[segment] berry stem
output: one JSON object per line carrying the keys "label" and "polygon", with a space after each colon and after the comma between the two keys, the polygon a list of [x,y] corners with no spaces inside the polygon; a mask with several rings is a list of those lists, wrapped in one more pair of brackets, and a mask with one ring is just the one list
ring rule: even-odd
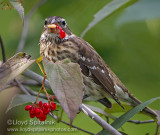
{"label": "berry stem", "polygon": [[52,100],[53,102],[55,97],[55,96],[48,94]]}
{"label": "berry stem", "polygon": [[[45,73],[44,79],[43,79],[42,87],[45,92],[49,102],[50,102],[49,94],[47,93],[47,90],[45,89],[44,84],[45,82],[45,80],[47,76],[46,73],[44,72]],[[44,71],[44,70],[43,70]]]}
{"label": "berry stem", "polygon": [[[46,79],[47,75],[45,74],[44,79],[43,79],[42,85],[38,93],[37,98],[36,98],[36,104],[38,100],[38,98],[42,90],[42,89],[44,90],[45,89],[45,93],[46,93],[47,97],[49,99],[48,94],[44,86],[45,80]],[[39,63],[41,65],[41,64]],[[44,70],[43,70],[44,71]],[[45,72],[44,73],[45,73]],[[50,100],[49,101],[50,101]]]}
{"label": "berry stem", "polygon": [[48,94],[46,89],[45,88],[44,86],[43,89],[45,92],[49,102],[51,102],[49,96],[49,94]]}
{"label": "berry stem", "polygon": [[37,105],[38,99],[38,98],[43,88],[41,87],[39,91],[37,96],[35,104],[36,103]]}
{"label": "berry stem", "polygon": [[47,75],[45,74],[42,84],[42,88],[44,88],[45,78],[46,80]]}
{"label": "berry stem", "polygon": [[42,61],[42,57],[41,57],[37,59],[36,62],[38,65],[42,73],[45,75],[43,80],[41,88],[37,96],[36,103],[37,103],[39,95],[42,89],[43,89],[46,94],[47,97],[49,102],[51,102],[49,96],[50,95],[46,92],[48,91],[46,90],[44,85],[45,81],[45,80],[47,76],[40,62]]}

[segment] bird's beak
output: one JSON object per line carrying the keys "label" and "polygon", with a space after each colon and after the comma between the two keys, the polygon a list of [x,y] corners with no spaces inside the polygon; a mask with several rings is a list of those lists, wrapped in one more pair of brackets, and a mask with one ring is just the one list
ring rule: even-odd
{"label": "bird's beak", "polygon": [[57,31],[58,33],[57,28],[55,24],[48,24],[47,27],[48,33],[57,33]]}

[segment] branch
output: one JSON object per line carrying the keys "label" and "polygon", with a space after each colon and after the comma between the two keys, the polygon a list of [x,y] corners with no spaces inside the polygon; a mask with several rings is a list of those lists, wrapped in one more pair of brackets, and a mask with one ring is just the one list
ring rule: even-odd
{"label": "branch", "polygon": [[17,83],[17,84],[20,89],[25,93],[28,95],[30,95],[30,94],[22,84],[16,79],[13,80]]}
{"label": "branch", "polygon": [[4,51],[4,46],[1,36],[0,37],[0,43],[2,55],[3,63],[6,61],[5,50]]}
{"label": "branch", "polygon": [[[36,92],[30,89],[25,87],[30,94],[34,96],[37,96],[38,94],[38,92]],[[40,97],[48,100],[47,96],[44,94],[40,93],[39,96]],[[50,98],[49,96],[50,100],[52,100],[51,97]]]}
{"label": "branch", "polygon": [[[104,115],[108,118],[112,118],[110,119],[115,120],[119,118],[114,116],[113,115],[108,113],[103,110],[101,110],[101,109],[94,106],[93,106],[86,104],[85,104],[87,107],[96,112]],[[152,119],[149,120],[142,121],[136,120],[128,120],[128,122],[136,124],[141,124],[152,123],[156,121]]]}
{"label": "branch", "polygon": [[24,80],[21,82],[23,85],[32,86],[41,86],[41,84],[34,80],[30,79],[28,80]]}
{"label": "branch", "polygon": [[[35,80],[41,84],[42,84],[44,77],[43,77],[40,75],[32,71],[28,70],[26,70],[23,74],[23,75],[32,79]],[[45,81],[44,85],[50,89],[51,89],[49,82],[46,78]]]}
{"label": "branch", "polygon": [[46,2],[48,1],[46,0],[40,0],[30,11],[24,18],[24,25],[23,30],[21,35],[21,39],[18,46],[17,52],[22,51],[24,47],[24,43],[25,44],[28,32],[29,23],[30,19],[33,14],[37,9],[39,7],[45,3]]}
{"label": "branch", "polygon": [[[18,80],[20,84],[21,82],[22,85],[26,85],[23,87],[28,86],[41,86],[41,84],[34,80],[27,80],[20,82],[22,81]],[[11,80],[8,84],[1,89],[0,88],[0,93],[3,89],[4,90],[8,88],[15,87],[13,86],[18,86],[16,82],[16,81]],[[31,92],[28,90],[30,93],[34,93],[31,89]],[[35,92],[35,94],[39,94],[37,93]],[[16,78],[16,80],[17,80],[17,79]],[[27,87],[27,89],[28,89],[28,88]]]}
{"label": "branch", "polygon": [[114,135],[120,135],[122,134],[118,132],[118,131],[105,121],[98,115],[89,108],[83,104],[80,105],[80,110],[81,110],[88,116],[92,119],[107,131],[111,134]]}

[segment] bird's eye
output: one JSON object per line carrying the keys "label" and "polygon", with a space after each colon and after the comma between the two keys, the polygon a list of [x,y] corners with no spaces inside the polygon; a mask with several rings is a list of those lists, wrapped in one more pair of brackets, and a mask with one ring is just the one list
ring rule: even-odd
{"label": "bird's eye", "polygon": [[44,24],[47,25],[47,20],[45,20]]}
{"label": "bird's eye", "polygon": [[66,21],[64,19],[62,22],[63,27],[64,26],[66,25]]}

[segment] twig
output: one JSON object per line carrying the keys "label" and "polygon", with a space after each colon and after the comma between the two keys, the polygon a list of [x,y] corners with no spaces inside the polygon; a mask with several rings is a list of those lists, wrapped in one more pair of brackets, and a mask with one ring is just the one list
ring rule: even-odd
{"label": "twig", "polygon": [[[34,80],[30,81],[32,80],[27,80],[23,82],[18,81],[21,83],[21,84],[29,86],[40,86],[41,84]],[[3,89],[4,90],[8,88],[12,88],[11,87],[17,86],[17,83],[12,81],[9,83],[1,89],[0,88],[0,93]],[[32,92],[33,93],[35,92],[31,91],[30,90],[30,94]],[[36,91],[34,95],[36,94],[37,95]],[[33,81],[33,82],[32,83],[32,81]],[[25,87],[25,86],[24,85],[24,87]],[[28,89],[28,88],[27,87],[27,89]]]}
{"label": "twig", "polygon": [[[111,114],[106,113],[105,111],[93,106],[86,104],[85,104],[87,107],[96,112],[100,113],[104,115],[108,118],[111,118],[113,120],[119,119]],[[128,120],[128,122],[136,124],[143,124],[156,122],[152,119],[150,120],[143,121],[135,120]],[[108,121],[108,123],[109,123],[109,122]]]}
{"label": "twig", "polygon": [[[41,84],[42,84],[44,77],[43,77],[36,73],[32,71],[28,70],[27,70],[22,74],[25,75],[27,77],[28,77],[35,80]],[[50,89],[51,89],[49,82],[46,78],[45,81],[44,85]]]}
{"label": "twig", "polygon": [[30,94],[20,82],[16,79],[14,79],[17,84],[22,91],[28,95],[30,95]]}
{"label": "twig", "polygon": [[[26,80],[19,80],[20,83],[24,85],[31,86],[40,86],[42,85],[38,82],[34,80],[30,79]],[[17,85],[17,83],[12,81],[9,83],[8,84],[8,85],[12,85],[13,86]]]}
{"label": "twig", "polygon": [[89,108],[83,104],[80,105],[80,110],[81,110],[92,119],[97,123],[111,134],[114,135],[121,135],[121,133],[119,132],[109,124],[105,121],[98,115]]}
{"label": "twig", "polygon": [[34,80],[30,79],[29,80],[25,80],[21,82],[23,85],[24,85],[31,86],[29,85],[34,86],[41,86],[41,84]]}
{"label": "twig", "polygon": [[[36,92],[30,89],[25,87],[30,94],[36,96],[37,96],[38,92]],[[41,93],[40,93],[39,97],[46,99],[48,99],[46,95]]]}
{"label": "twig", "polygon": [[21,39],[18,46],[17,52],[22,51],[24,47],[24,43],[25,44],[28,32],[29,24],[30,19],[33,14],[37,9],[39,7],[45,3],[46,2],[48,1],[46,0],[40,0],[30,11],[24,18],[24,25],[23,30],[21,35]]}
{"label": "twig", "polygon": [[142,121],[134,120],[128,120],[128,122],[136,124],[142,124],[151,123],[155,122],[155,121],[151,119],[151,120]]}
{"label": "twig", "polygon": [[3,64],[6,60],[5,51],[4,49],[4,46],[1,36],[0,37],[0,43],[2,55]]}
{"label": "twig", "polygon": [[[94,134],[90,132],[76,126],[72,125],[72,127],[76,128],[77,129],[82,131],[91,135],[95,135]],[[57,116],[56,116],[52,113],[50,113],[50,116],[54,118],[56,120],[57,120]],[[70,124],[62,120],[61,121],[61,122],[69,126],[71,126]]]}
{"label": "twig", "polygon": [[159,135],[158,130],[159,132],[159,124],[158,126],[157,124],[156,129],[155,135]]}

